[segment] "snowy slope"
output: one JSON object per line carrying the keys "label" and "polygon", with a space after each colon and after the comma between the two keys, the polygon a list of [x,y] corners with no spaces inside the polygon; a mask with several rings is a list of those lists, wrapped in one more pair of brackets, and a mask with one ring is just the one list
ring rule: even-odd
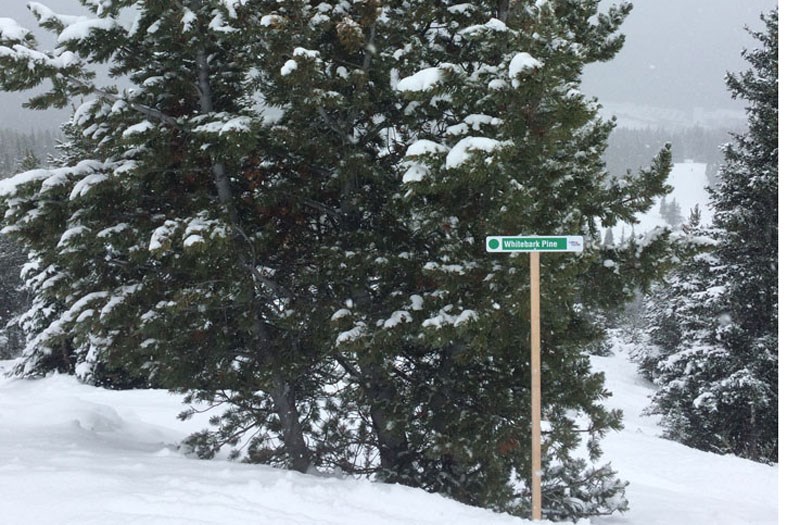
{"label": "snowy slope", "polygon": [[205,422],[180,422],[174,417],[183,408],[177,398],[162,391],[107,391],[81,385],[71,377],[55,376],[36,381],[0,379],[0,525],[112,525],[129,524],[152,525],[242,525],[246,524],[289,525],[433,525],[516,525],[526,521],[465,506],[444,498],[412,489],[363,481],[317,478],[255,465],[189,459],[178,454],[172,445]]}
{"label": "snowy slope", "polygon": [[649,403],[648,398],[656,389],[637,374],[636,365],[627,360],[628,352],[627,346],[614,331],[611,337],[615,354],[611,357],[592,357],[594,369],[606,373],[607,387],[613,394],[607,406],[623,410],[625,426],[623,431],[608,436],[601,445],[605,455],[622,478],[630,482],[627,492],[631,510],[622,516],[597,519],[593,523],[605,524],[658,525],[776,525],[778,510],[778,468],[730,456],[724,456],[698,451],[659,437],[662,433],[656,417],[641,414]]}
{"label": "snowy slope", "polygon": [[[338,525],[515,525],[529,521],[471,508],[418,490],[363,481],[321,478],[280,471],[260,466],[188,459],[180,455],[172,444],[202,425],[201,421],[180,422],[174,418],[181,408],[178,398],[161,391],[106,391],[78,384],[72,377],[54,376],[34,382],[0,378],[0,523],[7,525],[225,524]],[[593,359],[595,368],[606,372],[613,396],[610,405],[624,410],[627,429],[604,440],[604,451],[624,478],[632,482],[628,490],[630,513],[582,521],[600,525],[727,525],[776,523],[777,501],[776,495],[777,469],[734,458],[699,452],[659,438],[655,418],[640,416],[652,389],[637,378],[634,366],[626,360],[621,343],[617,356]]]}
{"label": "snowy slope", "polygon": [[[710,225],[712,217],[712,210],[707,189],[708,181],[705,174],[706,164],[687,161],[682,163],[675,163],[667,182],[674,190],[665,198],[669,204],[674,200],[679,205],[684,222],[688,220],[690,210],[699,205],[701,216],[701,225]],[[637,215],[639,224],[622,227],[626,235],[630,234],[632,230],[637,233],[645,233],[656,227],[667,227],[668,223],[664,219],[659,212],[660,199],[656,199],[653,206],[648,212]],[[620,226],[616,230],[615,239],[620,238],[621,232]]]}

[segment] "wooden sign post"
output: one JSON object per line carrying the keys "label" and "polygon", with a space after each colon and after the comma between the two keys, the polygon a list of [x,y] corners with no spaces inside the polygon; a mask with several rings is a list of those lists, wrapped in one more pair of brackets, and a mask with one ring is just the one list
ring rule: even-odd
{"label": "wooden sign post", "polygon": [[530,252],[530,263],[531,341],[531,410],[532,430],[531,435],[532,477],[531,481],[532,491],[532,520],[541,520],[541,508],[542,504],[541,491],[541,461],[542,457],[541,450],[541,364],[540,309],[540,252]]}
{"label": "wooden sign post", "polygon": [[583,238],[579,236],[537,236],[515,237],[491,236],[486,239],[487,252],[495,253],[508,252],[530,252],[530,293],[531,313],[530,317],[531,333],[530,343],[531,379],[531,463],[532,509],[531,516],[534,521],[542,519],[542,500],[541,493],[542,479],[541,463],[542,459],[541,448],[541,344],[540,321],[540,251],[561,252],[582,252],[584,245]]}

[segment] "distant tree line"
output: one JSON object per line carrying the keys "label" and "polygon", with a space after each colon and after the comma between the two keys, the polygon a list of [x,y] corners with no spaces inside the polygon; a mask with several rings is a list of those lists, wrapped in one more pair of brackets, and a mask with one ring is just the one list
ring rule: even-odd
{"label": "distant tree line", "polygon": [[30,166],[30,159],[36,159],[32,164],[46,163],[47,159],[56,152],[56,145],[61,134],[55,130],[46,130],[23,132],[11,129],[0,129],[0,179],[13,175],[25,167],[22,162],[26,157]]}
{"label": "distant tree line", "polygon": [[648,165],[656,152],[666,143],[672,144],[673,159],[677,162],[688,160],[707,164],[706,171],[709,186],[715,186],[719,167],[723,159],[723,145],[732,141],[732,132],[737,130],[697,127],[677,129],[656,128],[636,129],[618,127],[610,135],[608,148],[605,153],[604,158],[611,175],[619,175],[630,169]]}

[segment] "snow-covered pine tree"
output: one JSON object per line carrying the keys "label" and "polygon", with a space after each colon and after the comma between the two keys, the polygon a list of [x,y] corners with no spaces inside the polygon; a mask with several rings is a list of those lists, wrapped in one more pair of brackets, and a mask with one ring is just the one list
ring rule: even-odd
{"label": "snow-covered pine tree", "polygon": [[20,274],[21,269],[26,260],[25,254],[18,246],[5,236],[0,233],[0,357],[7,359],[15,357],[20,353],[24,345],[23,334],[18,325],[18,316],[26,309],[27,295],[23,289]]}
{"label": "snow-covered pine tree", "polygon": [[[548,506],[553,516],[594,514],[622,508],[621,485],[607,467],[589,467],[569,455],[579,442],[569,410],[586,417],[591,456],[598,456],[597,437],[617,425],[617,415],[602,409],[603,379],[591,373],[583,349],[601,334],[592,321],[595,308],[622,304],[660,259],[664,238],[656,236],[649,245],[601,248],[600,230],[649,207],[662,188],[669,166],[669,153],[663,152],[652,169],[610,181],[600,159],[611,126],[597,118],[597,106],[575,90],[583,64],[611,57],[623,41],[614,35],[629,6],[598,15],[596,2],[519,4],[483,2],[444,5],[427,2],[304,5],[299,2],[275,2],[261,10],[265,47],[258,80],[266,100],[283,108],[270,137],[289,157],[279,163],[300,173],[290,190],[306,221],[315,224],[311,258],[293,262],[314,276],[312,326],[319,317],[334,326],[324,369],[337,380],[322,413],[333,413],[322,439],[325,448],[377,447],[382,478],[442,492],[469,503],[526,513],[529,452],[519,437],[528,433],[526,331],[521,328],[527,305],[526,263],[522,257],[501,261],[484,254],[483,237],[494,232],[586,233],[593,247],[579,259],[560,256],[544,266],[554,300],[547,335],[551,430]],[[286,176],[267,184],[288,184]],[[510,339],[497,337],[499,330],[512,334]]]}
{"label": "snow-covered pine tree", "polygon": [[[17,357],[24,348],[24,333],[21,329],[19,316],[30,307],[28,293],[24,290],[20,272],[27,261],[26,255],[19,245],[0,233],[0,356],[7,358]],[[29,147],[17,162],[15,172],[33,169],[40,167],[40,161]],[[0,179],[5,177],[0,171]],[[34,134],[30,138],[37,138]]]}
{"label": "snow-covered pine tree", "polygon": [[[655,376],[660,387],[654,399],[654,410],[663,414],[667,435],[697,448],[735,454],[759,461],[777,461],[777,385],[778,354],[777,343],[778,196],[778,104],[777,11],[764,15],[765,31],[751,33],[761,44],[760,48],[743,53],[752,68],[739,75],[728,75],[727,84],[734,97],[748,101],[749,132],[735,136],[735,142],[726,146],[724,163],[719,171],[719,184],[712,192],[716,245],[708,270],[700,272],[688,267],[679,273],[669,292],[677,293],[675,301],[691,303],[698,316],[687,326],[681,327],[681,337],[657,341],[662,347],[663,356],[656,365]],[[670,324],[670,315],[664,315],[659,322]]]}
{"label": "snow-covered pine tree", "polygon": [[[388,16],[403,7],[397,3],[383,5],[374,1],[309,4],[299,1],[260,2],[257,7],[264,36],[258,40],[259,69],[255,84],[266,102],[281,109],[269,134],[270,170],[278,170],[278,176],[263,179],[260,191],[275,189],[288,198],[271,204],[292,212],[279,220],[302,223],[298,235],[284,240],[288,271],[310,287],[289,305],[304,318],[324,354],[321,372],[326,389],[312,393],[323,398],[322,420],[311,427],[310,438],[318,452],[318,463],[352,472],[394,471],[393,464],[405,462],[409,450],[401,421],[405,407],[394,407],[396,384],[388,370],[402,343],[396,333],[390,333],[386,343],[376,342],[373,352],[366,351],[367,330],[402,308],[401,290],[412,289],[413,265],[404,257],[410,240],[399,197],[401,187],[395,167],[404,150],[396,135],[403,117],[403,106],[392,86],[393,52],[408,32]],[[390,476],[389,480],[415,483],[400,476]],[[250,453],[253,460],[257,454],[253,442]]]}
{"label": "snow-covered pine tree", "polygon": [[[664,151],[652,169],[610,181],[600,159],[611,126],[597,118],[597,106],[575,90],[583,64],[612,57],[622,40],[613,36],[629,7],[600,14],[595,25],[596,3],[540,5],[444,4],[421,2],[306,4],[294,1],[258,3],[263,36],[258,41],[260,61],[254,83],[267,103],[281,108],[270,133],[268,173],[278,173],[260,181],[265,192],[284,187],[289,198],[275,203],[305,226],[287,243],[290,265],[312,288],[288,304],[324,343],[321,419],[309,427],[319,460],[353,472],[378,472],[382,478],[441,492],[471,504],[527,513],[528,449],[519,437],[528,433],[526,334],[520,321],[526,313],[526,263],[521,257],[499,262],[484,253],[483,236],[492,231],[556,233],[570,229],[594,239],[593,248],[575,262],[564,256],[553,262],[549,279],[557,298],[549,331],[551,384],[549,508],[553,516],[578,516],[623,509],[622,486],[608,467],[589,467],[569,455],[579,442],[569,410],[586,417],[591,457],[598,455],[597,438],[618,423],[616,414],[604,411],[602,377],[590,373],[584,349],[601,334],[593,321],[595,308],[622,303],[660,260],[664,238],[656,235],[648,246],[600,247],[600,230],[649,207],[662,191],[670,156]],[[529,51],[548,62],[533,79]],[[473,160],[474,150],[489,147],[491,163]],[[494,335],[496,324],[514,335],[507,342]],[[252,443],[250,460],[265,459]],[[233,421],[227,420],[224,435],[231,433]]]}
{"label": "snow-covered pine tree", "polygon": [[[718,290],[708,289],[708,283],[714,279],[714,272],[718,267],[718,259],[711,253],[716,243],[714,230],[701,227],[698,214],[692,214],[692,219],[682,229],[674,251],[676,263],[665,277],[645,295],[643,312],[644,338],[635,356],[642,374],[648,379],[661,384],[666,384],[681,376],[681,371],[685,370],[686,361],[691,359],[708,340],[707,319],[718,315]],[[679,380],[669,386],[673,393],[681,388],[682,384]]]}
{"label": "snow-covered pine tree", "polygon": [[[9,232],[38,254],[33,267],[37,307],[31,315],[37,330],[20,367],[21,373],[39,373],[48,369],[49,356],[61,354],[81,378],[111,387],[158,384],[190,391],[190,398],[237,406],[241,393],[246,415],[227,414],[244,428],[256,428],[269,445],[268,461],[304,471],[311,465],[296,404],[310,361],[309,344],[301,344],[302,327],[288,317],[289,283],[278,284],[275,263],[266,258],[281,251],[284,235],[272,246],[257,230],[269,224],[254,189],[259,180],[259,131],[265,116],[245,87],[255,58],[248,53],[258,19],[243,2],[203,1],[166,2],[105,1],[84,3],[94,16],[78,17],[59,15],[37,3],[30,5],[41,25],[57,34],[57,48],[40,52],[30,32],[3,18],[0,53],[2,89],[30,88],[49,78],[53,89],[31,100],[31,107],[61,106],[78,95],[89,98],[76,111],[69,125],[69,140],[58,168],[25,172],[3,184],[0,194]],[[101,88],[94,83],[88,65],[108,61],[113,76],[126,78],[134,89]],[[129,27],[119,21],[120,10],[133,7],[135,19]],[[201,451],[213,444],[201,441]]]}
{"label": "snow-covered pine tree", "polygon": [[666,199],[663,199],[659,212],[661,216],[671,228],[676,229],[685,221],[681,213],[681,208],[674,197],[670,202],[666,202]]}

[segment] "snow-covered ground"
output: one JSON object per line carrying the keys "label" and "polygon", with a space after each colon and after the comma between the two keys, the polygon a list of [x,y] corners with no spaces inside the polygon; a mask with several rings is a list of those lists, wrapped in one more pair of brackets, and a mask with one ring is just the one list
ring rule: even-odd
{"label": "snow-covered ground", "polygon": [[606,405],[623,410],[625,427],[623,431],[608,436],[602,444],[605,455],[623,479],[631,481],[626,493],[630,503],[630,511],[623,515],[594,520],[593,523],[608,525],[776,525],[778,513],[778,470],[776,466],[769,466],[731,456],[725,456],[699,451],[659,437],[662,432],[656,417],[642,415],[655,388],[637,374],[637,366],[629,361],[627,344],[614,334],[612,338],[614,355],[610,357],[592,357],[594,369],[605,372],[607,388],[614,394]]}
{"label": "snow-covered ground", "polygon": [[[182,408],[177,397],[162,391],[108,391],[81,385],[69,376],[55,376],[30,382],[0,377],[0,523],[7,525],[231,524],[310,525],[334,524],[349,525],[509,525],[530,523],[525,520],[472,508],[418,490],[369,482],[307,476],[255,465],[188,459],[177,452],[176,442],[202,425],[204,421],[181,422],[174,417]],[[777,468],[729,457],[700,452],[660,438],[655,418],[641,415],[651,390],[625,356],[625,345],[618,343],[614,357],[592,359],[595,367],[606,372],[613,396],[609,406],[624,409],[626,429],[605,439],[605,456],[630,484],[627,492],[631,509],[627,514],[583,520],[584,525],[708,525],[775,524],[777,520]]]}

